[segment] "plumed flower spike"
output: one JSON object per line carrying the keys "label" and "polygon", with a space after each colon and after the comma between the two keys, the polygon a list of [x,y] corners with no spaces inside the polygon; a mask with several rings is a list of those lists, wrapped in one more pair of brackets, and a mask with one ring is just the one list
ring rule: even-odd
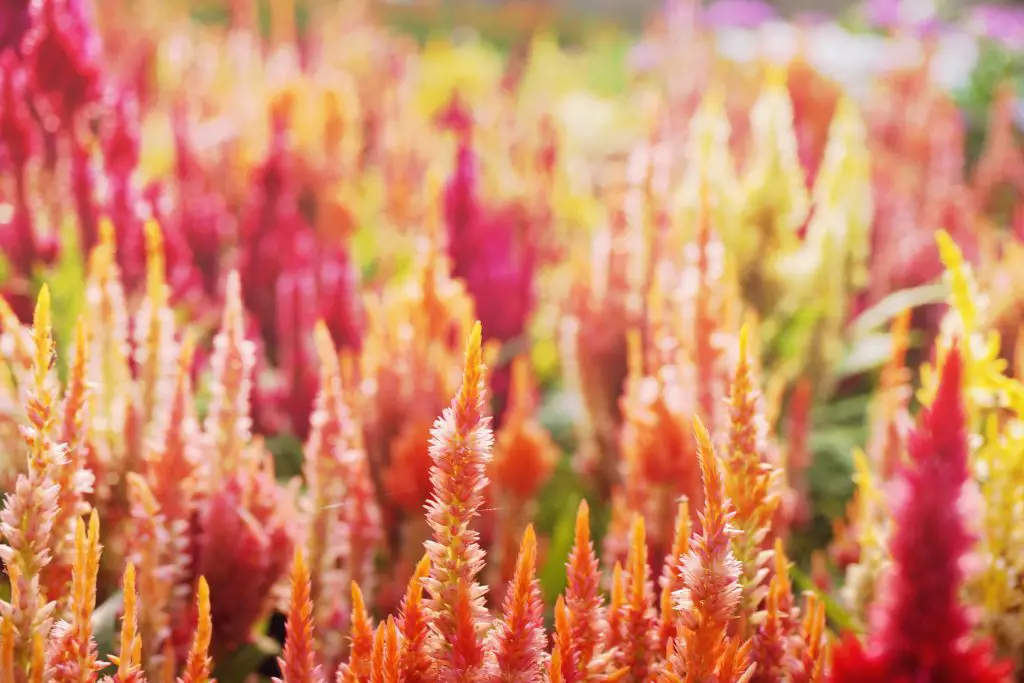
{"label": "plumed flower spike", "polygon": [[283,677],[274,679],[276,683],[317,683],[323,680],[316,665],[313,626],[313,606],[310,596],[310,571],[306,564],[301,548],[296,548],[291,577],[291,599],[286,628],[284,656],[279,660]]}
{"label": "plumed flower spike", "polygon": [[730,400],[731,423],[727,461],[726,491],[736,511],[735,523],[739,532],[733,544],[735,554],[742,567],[741,579],[745,611],[752,614],[764,598],[767,588],[764,580],[768,572],[763,559],[762,544],[769,531],[778,503],[778,496],[774,493],[775,481],[780,473],[772,468],[762,457],[764,446],[764,422],[759,410],[760,395],[756,388],[748,354],[748,329],[745,325],[740,334],[739,359],[732,382]]}
{"label": "plumed flower spike", "polygon": [[705,504],[701,516],[702,532],[692,540],[690,552],[683,559],[681,572],[683,588],[676,593],[676,607],[680,612],[679,621],[681,648],[684,661],[679,674],[685,672],[687,681],[715,680],[721,666],[731,663],[726,658],[729,653],[727,631],[740,600],[741,590],[739,579],[741,568],[731,549],[731,539],[735,533],[730,523],[733,515],[730,502],[725,493],[725,482],[720,462],[712,446],[709,432],[695,416],[694,427],[704,482]]}
{"label": "plumed flower spike", "polygon": [[348,662],[339,669],[337,679],[339,683],[365,683],[370,680],[374,632],[372,623],[366,609],[362,591],[354,581],[351,585],[352,610],[351,617],[351,644]]}
{"label": "plumed flower spike", "polygon": [[504,617],[495,630],[493,637],[493,647],[501,680],[507,683],[540,683],[543,679],[546,641],[543,624],[543,604],[539,586],[535,576],[536,566],[537,542],[533,526],[529,524],[523,537],[517,562],[512,588],[505,597]]}
{"label": "plumed flower spike", "polygon": [[628,667],[630,680],[648,680],[654,667],[654,663],[659,654],[657,637],[658,627],[654,609],[654,595],[647,555],[647,543],[644,518],[637,514],[633,519],[630,535],[630,547],[627,559],[628,581],[628,594],[624,612],[625,637],[621,654],[621,665]]}
{"label": "plumed flower spike", "polygon": [[427,507],[427,520],[435,537],[425,545],[431,560],[431,572],[425,584],[430,597],[429,605],[433,614],[432,650],[437,666],[437,681],[476,681],[485,676],[485,652],[483,636],[490,623],[483,599],[486,589],[475,580],[482,567],[484,554],[478,543],[478,533],[469,527],[482,503],[482,492],[487,483],[486,466],[490,459],[493,437],[485,411],[484,367],[482,362],[481,327],[478,321],[473,327],[467,344],[463,380],[456,397],[433,426],[430,453],[433,463],[431,478],[434,494]]}
{"label": "plumed flower spike", "polygon": [[568,672],[565,679],[574,681],[585,676],[597,654],[601,633],[605,626],[605,612],[600,587],[600,569],[591,539],[588,503],[584,499],[579,506],[576,519],[574,544],[566,565],[567,581],[565,604],[572,636],[567,638],[572,651],[562,658],[562,665]]}
{"label": "plumed flower spike", "polygon": [[185,671],[178,683],[214,683],[210,677],[212,664],[209,654],[209,650],[212,638],[212,623],[210,603],[210,593],[208,583],[204,577],[200,577],[198,582],[197,595],[196,599],[197,603],[198,619],[196,629],[188,656]]}
{"label": "plumed flower spike", "polygon": [[96,600],[96,583],[100,557],[98,514],[93,510],[87,532],[85,522],[79,518],[76,523],[70,604],[70,621],[60,623],[54,628],[49,646],[50,650],[49,664],[53,672],[53,683],[77,683],[93,681],[97,673],[104,665],[98,662],[96,644],[93,637],[92,619]]}
{"label": "plumed flower spike", "polygon": [[424,580],[430,572],[430,556],[425,554],[418,564],[409,584],[403,604],[399,626],[402,634],[401,665],[405,683],[427,683],[433,680],[431,672],[434,665],[427,649],[429,632],[428,621],[428,614],[423,603]]}
{"label": "plumed flower spike", "polygon": [[210,404],[205,424],[205,431],[213,440],[217,450],[218,472],[222,475],[235,471],[238,467],[251,434],[250,396],[253,369],[255,364],[255,352],[253,343],[245,338],[244,332],[243,309],[240,280],[237,272],[232,272],[228,279],[221,330],[214,340],[214,349],[211,361],[212,380]]}
{"label": "plumed flower spike", "polygon": [[129,563],[125,568],[123,580],[124,610],[120,635],[120,647],[118,656],[110,656],[110,662],[118,667],[115,674],[111,679],[111,683],[140,683],[145,680],[141,671],[142,641],[137,629],[138,619],[135,565]]}
{"label": "plumed flower spike", "polygon": [[970,640],[971,621],[960,599],[966,557],[975,540],[967,525],[964,488],[969,476],[963,389],[963,366],[959,349],[954,345],[946,355],[932,406],[924,411],[910,442],[910,461],[898,472],[893,500],[894,532],[890,545],[892,563],[889,575],[885,577],[874,605],[866,650],[862,650],[856,640],[850,639],[835,653],[832,681],[863,681],[869,675],[880,681],[923,680],[964,683],[1009,681],[1009,668],[993,663],[988,642]]}

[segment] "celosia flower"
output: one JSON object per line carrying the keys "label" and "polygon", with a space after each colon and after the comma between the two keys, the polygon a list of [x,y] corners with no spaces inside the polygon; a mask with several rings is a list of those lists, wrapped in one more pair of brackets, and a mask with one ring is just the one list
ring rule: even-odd
{"label": "celosia flower", "polygon": [[0,54],[10,50],[19,53],[22,39],[30,26],[30,0],[5,0],[0,6],[0,43]]}
{"label": "celosia flower", "polygon": [[[600,591],[600,569],[591,540],[588,503],[584,500],[580,502],[576,518],[574,543],[566,565],[566,591],[564,602],[567,629],[565,633],[559,635],[557,643],[565,648],[561,660],[564,680],[568,683],[584,680],[597,673],[610,673],[610,661],[618,654],[608,648],[605,640],[607,625],[603,598]],[[559,615],[556,609],[556,624]]]}
{"label": "celosia flower", "polygon": [[24,57],[30,66],[32,89],[39,103],[45,106],[45,128],[52,132],[58,129],[69,130],[75,116],[82,108],[96,99],[99,93],[101,73],[99,36],[93,26],[89,7],[79,0],[43,0],[33,5],[32,25],[23,42]]}
{"label": "celosia flower", "polygon": [[665,560],[659,582],[661,593],[660,598],[659,651],[665,653],[677,634],[678,614],[673,605],[673,594],[683,588],[680,561],[688,554],[691,534],[691,521],[688,500],[684,497],[679,501],[676,517],[676,530],[671,551]]}
{"label": "celosia flower", "polygon": [[412,578],[409,582],[408,589],[402,604],[399,623],[402,636],[401,655],[401,669],[406,683],[426,683],[433,680],[431,676],[434,665],[429,652],[429,614],[423,601],[424,581],[430,570],[430,554],[425,554],[418,564]]}
{"label": "celosia flower", "polygon": [[379,625],[375,634],[372,657],[373,667],[371,683],[400,683],[404,680],[401,673],[399,653],[400,643],[400,636],[393,617],[389,616],[386,622]]}
{"label": "celosia flower", "polygon": [[736,680],[749,675],[745,662],[747,645],[739,647],[741,640],[729,637],[728,630],[741,599],[742,589],[739,580],[741,568],[730,547],[735,531],[730,523],[734,513],[726,493],[723,473],[706,428],[695,417],[694,426],[705,487],[705,505],[700,517],[703,531],[690,543],[691,549],[682,561],[681,571],[683,588],[675,594],[676,608],[679,612],[678,660],[669,662],[668,672],[685,676],[684,681],[717,681]]}
{"label": "celosia flower", "polygon": [[435,494],[427,506],[427,520],[435,536],[425,544],[431,559],[431,571],[425,582],[432,614],[433,628],[431,647],[437,665],[436,680],[453,683],[485,680],[487,672],[486,651],[482,638],[490,623],[484,602],[486,588],[475,580],[482,567],[484,553],[477,543],[478,533],[469,527],[483,501],[482,492],[487,483],[486,468],[490,460],[493,437],[485,411],[485,371],[482,358],[482,330],[478,321],[468,338],[462,383],[455,398],[435,424],[431,436],[431,455],[435,465],[430,472]]}
{"label": "celosia flower", "polygon": [[315,660],[315,650],[313,616],[313,604],[310,594],[311,578],[301,549],[297,549],[291,572],[291,597],[288,618],[284,654],[279,660],[283,677],[274,679],[275,683],[315,683],[323,680]]}
{"label": "celosia flower", "polygon": [[351,622],[351,643],[348,660],[338,671],[337,679],[338,683],[370,683],[372,674],[373,626],[365,606],[362,593],[357,584],[353,582],[351,586],[352,605]]}
{"label": "celosia flower", "polygon": [[624,634],[619,650],[617,661],[628,670],[629,679],[640,681],[647,680],[656,669],[655,663],[659,657],[658,622],[654,607],[655,598],[647,558],[647,547],[643,517],[634,516],[630,537],[630,549],[628,557],[627,600],[623,607],[622,627]]}
{"label": "celosia flower", "polygon": [[974,535],[968,525],[964,487],[969,475],[963,393],[963,364],[956,346],[946,356],[935,400],[922,416],[910,442],[910,461],[900,468],[893,493],[895,529],[890,541],[893,563],[872,609],[871,628],[865,648],[851,635],[834,654],[832,681],[901,681],[924,678],[935,681],[1010,681],[1008,666],[992,662],[989,642],[975,639],[970,635],[971,621],[966,607],[961,603],[960,590],[964,580],[966,554],[970,553]]}
{"label": "celosia flower", "polygon": [[782,473],[767,462],[764,452],[765,426],[759,404],[760,396],[754,384],[748,353],[747,341],[748,333],[745,327],[740,333],[739,358],[730,393],[731,425],[728,445],[726,491],[735,511],[734,524],[738,533],[732,543],[733,551],[742,568],[743,602],[744,611],[750,615],[758,608],[765,596],[769,554],[762,552],[779,502],[776,488]]}
{"label": "celosia flower", "polygon": [[178,683],[213,683],[210,678],[212,663],[209,657],[209,650],[211,643],[213,630],[210,603],[210,590],[205,578],[200,577],[197,585],[196,598],[197,622],[192,642],[187,658],[183,676],[178,679]]}
{"label": "celosia flower", "polygon": [[531,524],[523,536],[512,585],[505,598],[503,618],[497,623],[491,635],[492,641],[490,648],[495,654],[499,680],[505,683],[541,683],[546,664],[546,638],[543,622],[543,605],[539,584],[535,576],[537,547],[535,534]]}
{"label": "celosia flower", "polygon": [[104,677],[100,683],[145,683],[146,679],[141,666],[142,640],[137,631],[137,601],[135,568],[130,562],[125,568],[123,581],[124,609],[120,634],[119,655],[110,657],[110,662],[117,667],[114,675]]}
{"label": "celosia flower", "polygon": [[96,599],[100,552],[99,535],[99,519],[94,510],[89,521],[88,534],[84,522],[78,518],[76,526],[72,583],[70,594],[70,620],[58,622],[50,636],[48,659],[53,672],[53,683],[91,683],[104,665],[98,661],[97,645],[94,639],[92,621]]}
{"label": "celosia flower", "polygon": [[10,601],[0,603],[0,613],[14,624],[16,630],[15,657],[19,669],[26,675],[42,676],[39,667],[45,666],[45,660],[35,663],[36,641],[49,631],[55,603],[49,602],[41,584],[41,572],[52,560],[52,549],[55,544],[53,525],[57,517],[59,489],[57,482],[61,468],[66,464],[65,447],[55,440],[58,415],[52,368],[54,357],[49,290],[45,285],[39,295],[34,318],[31,387],[26,396],[28,424],[20,430],[28,449],[28,471],[18,477],[14,491],[6,495],[0,518],[0,532],[6,542],[0,546],[0,557],[7,571],[11,587]]}

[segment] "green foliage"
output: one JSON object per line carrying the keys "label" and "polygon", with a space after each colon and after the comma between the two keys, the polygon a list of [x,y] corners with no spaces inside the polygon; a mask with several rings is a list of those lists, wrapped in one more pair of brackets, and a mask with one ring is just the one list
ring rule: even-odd
{"label": "green foliage", "polygon": [[[78,226],[74,220],[66,220],[61,227],[60,234],[61,251],[57,262],[53,269],[40,277],[50,286],[54,327],[54,333],[59,349],[69,349],[73,340],[75,321],[79,318],[85,303],[85,291],[82,284],[86,279],[86,256],[80,248]],[[71,355],[67,353],[58,353],[58,371],[62,380],[66,379],[67,363]]]}

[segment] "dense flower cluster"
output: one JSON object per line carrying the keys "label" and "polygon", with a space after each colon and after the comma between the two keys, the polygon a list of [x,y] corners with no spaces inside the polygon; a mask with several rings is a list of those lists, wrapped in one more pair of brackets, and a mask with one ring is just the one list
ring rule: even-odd
{"label": "dense flower cluster", "polygon": [[[1024,355],[1017,272],[1024,257],[1024,161],[1009,84],[996,90],[980,160],[969,164],[967,127],[954,99],[930,80],[935,46],[923,31],[918,63],[879,75],[862,95],[819,73],[801,47],[786,63],[733,64],[719,55],[710,27],[773,17],[761,3],[719,3],[705,14],[678,0],[644,34],[645,61],[611,95],[580,77],[595,48],[571,52],[537,29],[503,56],[478,42],[411,42],[364,3],[305,2],[301,31],[294,2],[271,2],[269,36],[251,2],[231,2],[226,22],[197,22],[170,4],[75,0],[0,1],[0,683],[232,683],[264,675],[282,683],[553,682],[694,683],[1007,682],[1024,672]],[[814,536],[830,501],[822,491],[823,415],[856,407],[857,439],[840,441],[840,465],[851,454],[856,491],[829,539]]]}

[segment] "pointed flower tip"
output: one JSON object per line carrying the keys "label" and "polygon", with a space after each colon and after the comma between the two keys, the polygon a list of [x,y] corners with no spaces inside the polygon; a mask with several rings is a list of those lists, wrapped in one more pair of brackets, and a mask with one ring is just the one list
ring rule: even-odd
{"label": "pointed flower tip", "polygon": [[482,327],[481,322],[477,319],[472,328],[467,342],[466,353],[466,367],[479,367],[482,363]]}
{"label": "pointed flower tip", "polygon": [[693,418],[693,427],[699,453],[702,459],[708,454],[712,452],[711,440],[709,432],[699,417],[695,415]]}
{"label": "pointed flower tip", "polygon": [[589,543],[590,532],[589,505],[584,498],[579,504],[576,518],[575,531],[575,536],[578,543],[585,539]]}
{"label": "pointed flower tip", "polygon": [[337,353],[331,336],[328,327],[323,319],[318,319],[314,328],[314,342],[318,358],[323,365],[328,365],[332,363],[336,357]]}
{"label": "pointed flower tip", "polygon": [[161,254],[163,250],[163,236],[162,231],[158,223],[155,219],[150,218],[146,221],[144,226],[147,251],[151,254]]}
{"label": "pointed flower tip", "polygon": [[44,283],[39,292],[35,310],[34,321],[37,328],[44,327],[49,327],[50,323],[51,302],[51,298],[48,284]]}
{"label": "pointed flower tip", "polygon": [[749,323],[744,323],[740,330],[739,339],[739,363],[744,364],[747,359],[749,340]]}
{"label": "pointed flower tip", "polygon": [[100,245],[101,246],[112,251],[115,247],[115,229],[112,220],[108,217],[101,218],[99,223]]}
{"label": "pointed flower tip", "polygon": [[303,582],[307,580],[308,572],[304,555],[301,547],[296,547],[293,558],[292,573],[292,582]]}
{"label": "pointed flower tip", "polygon": [[526,529],[525,529],[521,545],[524,552],[528,549],[535,552],[537,543],[535,530],[532,523],[527,525]]}
{"label": "pointed flower tip", "polygon": [[943,415],[943,421],[948,420],[961,412],[963,371],[961,354],[958,341],[954,340],[949,350],[945,355],[935,400],[932,407],[933,412]]}

